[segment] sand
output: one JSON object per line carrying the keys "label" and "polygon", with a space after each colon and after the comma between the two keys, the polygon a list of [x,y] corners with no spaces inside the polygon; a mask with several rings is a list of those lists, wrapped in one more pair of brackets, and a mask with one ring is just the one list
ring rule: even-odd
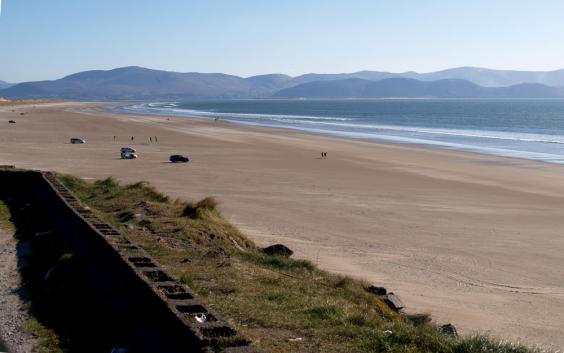
{"label": "sand", "polygon": [[[88,178],[102,178],[112,175],[125,182],[148,181],[172,197],[192,200],[215,195],[221,202],[223,215],[261,245],[283,242],[296,251],[296,256],[309,259],[326,270],[363,278],[398,293],[411,311],[431,313],[437,323],[454,323],[463,334],[482,333],[557,350],[564,346],[564,166],[406,145],[356,141],[289,131],[250,127],[198,119],[129,116],[110,114],[88,104],[57,104],[52,106],[16,107],[27,115],[21,116],[11,113],[9,108],[0,108],[0,164],[69,173]],[[119,160],[119,147],[132,144],[138,151],[139,160]],[[188,154],[192,160],[188,165],[167,163],[169,154]],[[68,144],[70,136],[88,139],[85,145]],[[158,143],[149,143],[149,136],[158,136]],[[328,159],[320,159],[321,150],[328,152]],[[7,119],[16,117],[17,124],[8,124]]]}

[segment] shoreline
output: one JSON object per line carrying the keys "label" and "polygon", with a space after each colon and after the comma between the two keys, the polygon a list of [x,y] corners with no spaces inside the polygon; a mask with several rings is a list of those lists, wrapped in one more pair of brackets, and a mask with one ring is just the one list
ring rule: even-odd
{"label": "shoreline", "polygon": [[[354,120],[354,117],[336,116],[301,115],[297,114],[246,113],[240,112],[233,113],[184,108],[178,108],[179,102],[132,102],[115,105],[106,110],[110,113],[130,115],[184,118],[219,119],[223,121],[245,126],[287,130],[301,132],[307,134],[317,135],[380,143],[402,144],[453,151],[476,153],[492,156],[538,161],[551,164],[564,164],[564,155],[551,153],[550,149],[539,150],[539,146],[533,144],[564,144],[564,141],[552,139],[552,135],[495,130],[485,130],[473,128],[449,128],[379,124],[373,125],[368,124],[363,131],[356,131],[360,127],[353,124],[345,126],[323,127],[325,123],[316,127],[309,127],[289,122],[282,122],[274,118],[282,118],[289,117],[296,119],[306,118],[307,123],[310,119],[347,120]],[[527,146],[523,145],[518,148],[507,148],[502,145],[496,145],[492,141],[505,141],[531,144]],[[458,141],[438,138],[442,136],[460,138]],[[372,128],[383,130],[379,132],[370,131]],[[267,117],[263,122],[257,117]],[[410,134],[400,134],[400,132],[410,132]],[[522,99],[518,101],[530,101],[527,99]],[[287,98],[281,101],[288,102]],[[252,100],[242,100],[247,102]],[[278,122],[273,122],[270,118]]]}
{"label": "shoreline", "polygon": [[[222,214],[261,246],[281,241],[295,250],[298,257],[309,259],[328,271],[361,277],[399,293],[410,311],[431,313],[436,322],[455,324],[464,335],[478,331],[500,337],[556,349],[563,345],[564,291],[557,269],[563,258],[564,241],[560,234],[564,221],[558,211],[564,203],[563,167],[554,164],[400,144],[359,141],[260,127],[248,127],[229,123],[180,118],[113,114],[101,111],[98,104],[70,104],[64,106],[34,108],[15,126],[0,125],[1,141],[0,164],[14,164],[19,167],[49,170],[97,179],[112,175],[125,182],[148,181],[174,198],[193,199],[215,196],[222,201]],[[129,144],[130,135],[136,135],[134,146],[141,157],[133,161],[119,161],[118,146]],[[188,153],[192,160],[185,168],[165,162],[172,153]],[[65,142],[74,135],[87,137],[87,145],[74,146]],[[327,161],[317,156],[323,149],[329,152]],[[160,143],[149,143],[148,136],[157,136]],[[84,112],[72,111],[90,106],[91,110]]]}

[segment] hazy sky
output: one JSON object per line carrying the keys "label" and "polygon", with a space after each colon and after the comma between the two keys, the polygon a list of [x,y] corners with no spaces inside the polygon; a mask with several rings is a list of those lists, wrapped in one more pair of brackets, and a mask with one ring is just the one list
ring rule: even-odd
{"label": "hazy sky", "polygon": [[28,80],[53,79],[75,72],[90,69],[104,69],[133,65],[179,71],[222,72],[245,76],[273,72],[296,75],[308,72],[351,72],[361,70],[414,71],[425,72],[458,66],[481,66],[495,68],[544,70],[564,68],[564,0],[534,0],[308,0],[1,0],[3,9],[0,18],[0,79],[13,82]]}

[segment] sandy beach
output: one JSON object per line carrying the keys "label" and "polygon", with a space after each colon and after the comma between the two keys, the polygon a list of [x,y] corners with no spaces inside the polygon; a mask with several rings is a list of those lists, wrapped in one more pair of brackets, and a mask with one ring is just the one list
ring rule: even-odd
{"label": "sandy beach", "polygon": [[[564,348],[564,166],[413,146],[349,140],[282,130],[243,126],[212,120],[121,115],[106,112],[97,104],[59,103],[34,106],[0,107],[0,164],[13,164],[21,168],[49,170],[95,179],[113,176],[124,182],[148,181],[172,197],[192,200],[214,195],[220,201],[224,216],[261,245],[281,242],[295,250],[297,257],[309,259],[324,269],[363,278],[398,293],[412,312],[430,312],[437,323],[454,323],[462,334],[482,333],[555,350]],[[128,144],[137,149],[139,160],[119,159],[119,148]],[[192,160],[188,165],[167,163],[170,154],[188,154]],[[69,144],[70,137],[82,137],[88,141],[85,145]],[[321,151],[328,151],[328,159],[321,159]],[[7,124],[13,117],[17,124]]]}

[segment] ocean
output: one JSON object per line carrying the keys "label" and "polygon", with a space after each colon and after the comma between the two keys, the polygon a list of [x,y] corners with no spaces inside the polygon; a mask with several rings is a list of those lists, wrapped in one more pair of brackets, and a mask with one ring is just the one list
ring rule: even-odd
{"label": "ocean", "polygon": [[118,111],[131,113],[179,116],[197,116],[245,124],[298,130],[312,133],[332,135],[348,138],[387,141],[399,143],[415,144],[495,155],[564,164],[564,99],[389,99],[385,100],[233,100],[170,102],[147,102],[117,107]]}

